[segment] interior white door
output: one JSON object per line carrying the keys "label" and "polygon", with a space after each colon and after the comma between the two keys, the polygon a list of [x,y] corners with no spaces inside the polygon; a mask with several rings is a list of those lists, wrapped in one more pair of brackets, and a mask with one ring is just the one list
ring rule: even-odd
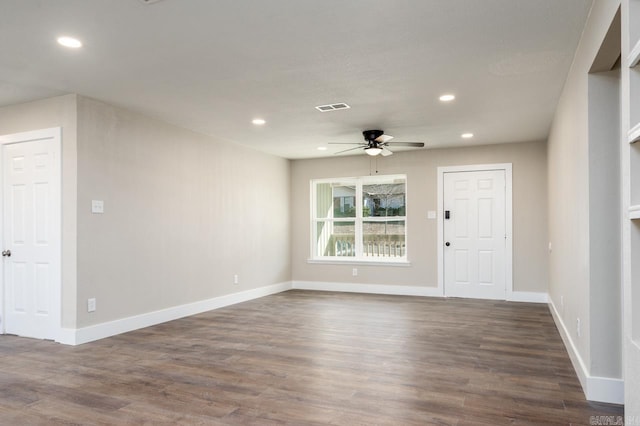
{"label": "interior white door", "polygon": [[[31,132],[2,137],[3,217],[2,239],[3,255],[2,259],[4,298],[4,331],[10,334],[43,339],[54,339],[60,327],[60,295],[61,291],[60,266],[60,187],[59,129],[48,129],[52,131]],[[54,130],[58,130],[57,139]]]}
{"label": "interior white door", "polygon": [[486,171],[452,172],[444,173],[443,197],[445,214],[443,224],[444,250],[444,286],[445,296],[505,300],[506,296],[506,280],[505,255],[506,251],[505,170],[490,170]]}

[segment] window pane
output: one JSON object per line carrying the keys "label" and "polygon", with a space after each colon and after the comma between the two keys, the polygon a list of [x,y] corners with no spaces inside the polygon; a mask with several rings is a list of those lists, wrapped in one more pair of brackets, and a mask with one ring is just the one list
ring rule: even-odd
{"label": "window pane", "polygon": [[332,191],[330,183],[317,183],[316,186],[316,218],[328,218],[330,215],[332,204]]}
{"label": "window pane", "polygon": [[316,218],[325,218],[334,217],[339,218],[344,217],[355,218],[356,212],[356,206],[355,202],[356,190],[355,185],[339,183],[318,183],[316,186]]}
{"label": "window pane", "polygon": [[319,221],[316,225],[316,234],[317,256],[331,256],[352,257],[356,255],[355,244],[355,222],[351,221],[339,221],[335,222],[329,221]]}
{"label": "window pane", "polygon": [[378,221],[374,222],[366,221],[363,224],[363,253],[365,257],[403,257],[406,255],[405,234],[405,221]]}
{"label": "window pane", "polygon": [[355,186],[351,185],[334,184],[333,188],[333,217],[338,218],[346,217],[355,218],[356,214],[356,207],[355,202],[356,190]]}
{"label": "window pane", "polygon": [[405,181],[399,183],[397,182],[369,184],[363,185],[363,216],[366,217],[406,216],[406,196]]}

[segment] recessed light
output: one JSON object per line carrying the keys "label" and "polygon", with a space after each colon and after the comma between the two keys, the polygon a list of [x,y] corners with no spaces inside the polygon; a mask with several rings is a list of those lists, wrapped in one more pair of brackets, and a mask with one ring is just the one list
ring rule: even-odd
{"label": "recessed light", "polygon": [[440,95],[439,100],[443,102],[447,102],[451,101],[455,99],[455,95],[451,94],[445,94],[441,96]]}
{"label": "recessed light", "polygon": [[263,125],[267,122],[263,119],[262,119],[256,118],[258,119],[253,119],[252,122],[255,125]]}
{"label": "recessed light", "polygon": [[316,150],[322,151],[326,151],[327,149],[327,147],[321,146],[316,148],[318,149]]}
{"label": "recessed light", "polygon": [[468,139],[473,137],[474,136],[473,133],[464,133],[460,136],[463,138]]}
{"label": "recessed light", "polygon": [[78,48],[82,47],[82,42],[79,40],[75,38],[66,36],[62,36],[62,37],[57,38],[57,42],[61,45],[65,47],[72,48]]}

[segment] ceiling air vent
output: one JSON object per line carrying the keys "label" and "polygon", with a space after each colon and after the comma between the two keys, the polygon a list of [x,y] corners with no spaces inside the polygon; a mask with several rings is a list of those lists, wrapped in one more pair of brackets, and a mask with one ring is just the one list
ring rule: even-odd
{"label": "ceiling air vent", "polygon": [[162,0],[139,0],[144,4],[151,4],[156,3]]}
{"label": "ceiling air vent", "polygon": [[351,107],[350,106],[344,103],[335,103],[337,104],[333,104],[317,106],[315,108],[321,112],[324,112],[337,110],[344,109],[348,109]]}

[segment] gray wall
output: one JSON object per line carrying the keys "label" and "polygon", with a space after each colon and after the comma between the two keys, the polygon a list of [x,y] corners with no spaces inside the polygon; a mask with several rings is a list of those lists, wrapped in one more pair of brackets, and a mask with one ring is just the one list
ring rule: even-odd
{"label": "gray wall", "polygon": [[[289,161],[225,143],[219,143],[211,138],[76,95],[69,95],[0,108],[0,134],[9,134],[51,127],[62,127],[62,214],[63,328],[77,328],[290,280],[290,166]],[[104,215],[91,214],[90,206],[93,199],[105,200]],[[97,311],[89,314],[86,304],[89,297],[97,298]],[[233,274],[239,275],[239,284],[233,285]]]}
{"label": "gray wall", "polygon": [[613,363],[611,357],[611,348],[622,348],[622,329],[621,224],[620,157],[620,70],[589,74],[589,227],[590,275],[590,299],[591,367],[593,375],[607,377],[622,377],[621,351],[615,351],[619,357]]}
{"label": "gray wall", "polygon": [[547,217],[546,142],[534,142],[448,149],[419,150],[377,159],[379,174],[407,173],[408,179],[407,187],[408,219],[408,256],[411,267],[389,266],[358,266],[358,277],[352,277],[352,265],[316,264],[306,262],[310,255],[310,194],[310,180],[316,178],[363,176],[375,173],[375,161],[364,155],[324,158],[292,161],[291,191],[292,199],[292,279],[299,281],[309,281],[437,287],[437,220],[427,220],[427,210],[437,210],[437,167],[444,166],[496,163],[513,163],[513,274],[515,291],[547,292],[548,271],[547,258]]}
{"label": "gray wall", "polygon": [[62,326],[68,328],[76,328],[76,276],[77,272],[76,253],[77,228],[76,223],[76,192],[77,178],[76,135],[77,106],[75,94],[14,105],[0,108],[0,134],[4,135],[55,127],[62,127],[62,302]]}
{"label": "gray wall", "polygon": [[[208,137],[86,98],[78,98],[78,327],[94,324],[290,280],[289,161],[234,145],[219,143]],[[90,213],[91,200],[104,200],[105,213],[101,215]],[[89,297],[97,298],[96,313],[87,313],[86,304]],[[233,285],[233,274],[239,274],[239,285]]]}
{"label": "gray wall", "polygon": [[[589,183],[598,174],[592,169],[597,160],[593,162],[589,159],[595,152],[590,153],[589,103],[589,71],[620,3],[615,0],[599,0],[594,3],[558,105],[549,137],[549,237],[554,246],[550,258],[550,296],[560,315],[581,358],[591,374],[608,374],[618,378],[621,348],[613,345],[596,356],[591,348],[608,343],[601,337],[620,331],[612,327],[611,321],[600,321],[591,310],[591,301],[598,297],[598,293],[590,287],[596,276],[591,276],[597,266],[592,260],[590,237],[596,238],[597,234],[590,234],[593,225],[597,227],[599,211],[590,211],[591,207],[599,207],[589,202],[596,195],[590,191],[619,191],[619,184],[609,183],[611,187],[599,189]],[[608,298],[610,306],[606,307],[598,305],[598,309],[619,309],[619,304]],[[577,336],[577,318],[581,320],[581,337]],[[610,164],[604,168],[615,169],[615,165]],[[614,218],[616,206],[610,216]],[[615,287],[615,277],[610,277]],[[610,207],[600,205],[600,209]]]}

